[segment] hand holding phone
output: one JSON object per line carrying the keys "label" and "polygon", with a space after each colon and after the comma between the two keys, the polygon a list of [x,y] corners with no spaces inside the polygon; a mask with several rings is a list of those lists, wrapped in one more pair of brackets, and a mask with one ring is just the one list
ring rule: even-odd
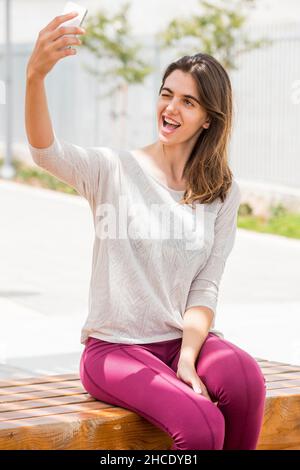
{"label": "hand holding phone", "polygon": [[43,80],[57,62],[58,60],[77,53],[77,49],[70,47],[66,47],[66,45],[80,45],[81,42],[77,35],[85,34],[85,31],[78,26],[62,26],[76,19],[78,24],[82,24],[84,18],[86,13],[81,14],[81,19],[78,20],[78,13],[75,12],[57,16],[40,31],[32,53],[29,59],[26,70],[27,78],[37,78]]}
{"label": "hand holding phone", "polygon": [[[66,3],[64,8],[62,14],[63,15],[73,12],[73,11],[78,13],[78,15],[64,22],[59,26],[62,27],[81,27],[88,10],[84,7],[74,2],[70,1]],[[72,47],[70,46],[66,46],[60,49],[61,50],[68,49]],[[69,35],[63,35],[66,36],[76,36],[72,34],[67,34]]]}

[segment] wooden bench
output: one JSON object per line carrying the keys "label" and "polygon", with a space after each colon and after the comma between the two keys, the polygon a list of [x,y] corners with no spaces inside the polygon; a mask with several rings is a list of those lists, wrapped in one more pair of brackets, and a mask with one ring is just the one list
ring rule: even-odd
{"label": "wooden bench", "polygon": [[[68,374],[3,381],[0,382],[0,450],[19,449],[84,449],[113,450],[118,449],[169,450],[173,441],[168,435],[134,412],[98,401],[85,392],[77,374]],[[256,358],[266,379],[267,393],[264,421],[257,448],[258,450],[273,449],[300,449],[300,367]]]}

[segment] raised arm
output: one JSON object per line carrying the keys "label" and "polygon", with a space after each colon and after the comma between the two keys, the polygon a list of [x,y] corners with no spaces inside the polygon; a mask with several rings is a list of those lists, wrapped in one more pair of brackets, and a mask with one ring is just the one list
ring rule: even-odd
{"label": "raised arm", "polygon": [[62,48],[69,45],[82,43],[76,36],[65,36],[65,34],[82,33],[83,29],[76,27],[59,27],[60,24],[75,15],[68,14],[56,17],[40,32],[32,54],[27,65],[26,74],[25,121],[26,130],[30,152],[36,164],[61,180],[74,188],[92,204],[99,185],[100,171],[100,157],[101,159],[102,174],[104,169],[106,154],[101,148],[84,148],[57,138],[56,134],[52,126],[48,108],[44,81],[46,76],[58,60],[74,54],[75,49]]}
{"label": "raised arm", "polygon": [[47,26],[40,31],[33,51],[28,62],[26,70],[25,120],[26,131],[29,143],[33,146],[39,148],[44,148],[48,147],[53,143],[54,135],[48,108],[44,82],[46,76],[60,59],[75,54],[77,50],[73,48],[61,49],[67,45],[78,45],[82,42],[75,36],[65,36],[72,33],[83,34],[83,29],[76,27],[59,27],[60,24],[77,15],[77,14],[68,14],[55,17]]}

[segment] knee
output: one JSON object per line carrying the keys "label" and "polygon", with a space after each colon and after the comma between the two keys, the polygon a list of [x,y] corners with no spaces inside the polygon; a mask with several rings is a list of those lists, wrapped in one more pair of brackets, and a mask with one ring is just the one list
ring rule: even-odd
{"label": "knee", "polygon": [[188,419],[186,425],[182,426],[179,435],[174,437],[177,450],[221,450],[224,444],[225,430],[225,421],[222,413],[217,406],[208,400],[207,403],[198,413],[193,414],[193,417]]}
{"label": "knee", "polygon": [[245,377],[246,377],[247,386],[254,392],[260,396],[265,395],[266,391],[266,380],[260,367],[257,361],[248,353],[243,351],[243,354],[241,360]]}
{"label": "knee", "polygon": [[223,385],[226,396],[232,399],[237,399],[245,396],[245,393],[258,403],[264,400],[266,393],[266,381],[258,363],[250,354],[243,350],[239,350],[236,354],[234,360],[231,364],[232,367],[224,365]]}

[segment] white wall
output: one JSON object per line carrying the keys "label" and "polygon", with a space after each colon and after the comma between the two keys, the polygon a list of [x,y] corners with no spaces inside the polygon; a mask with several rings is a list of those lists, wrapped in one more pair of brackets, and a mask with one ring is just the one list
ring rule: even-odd
{"label": "white wall", "polygon": [[[129,16],[134,34],[152,34],[163,27],[175,16],[189,15],[190,13],[199,11],[198,0],[131,0],[131,5]],[[53,17],[61,13],[65,4],[65,0],[11,0],[12,22],[12,38],[13,42],[29,42],[33,41],[40,29],[50,22]],[[300,0],[257,0],[257,6],[251,15],[251,22],[255,23],[260,22],[270,22],[275,23],[296,20],[300,20]],[[108,12],[117,10],[124,0],[77,0],[80,4],[86,6],[91,13],[103,6]],[[5,0],[0,0],[0,20],[4,22],[5,16],[4,12]],[[5,40],[5,32],[4,23],[0,27],[0,43]]]}

